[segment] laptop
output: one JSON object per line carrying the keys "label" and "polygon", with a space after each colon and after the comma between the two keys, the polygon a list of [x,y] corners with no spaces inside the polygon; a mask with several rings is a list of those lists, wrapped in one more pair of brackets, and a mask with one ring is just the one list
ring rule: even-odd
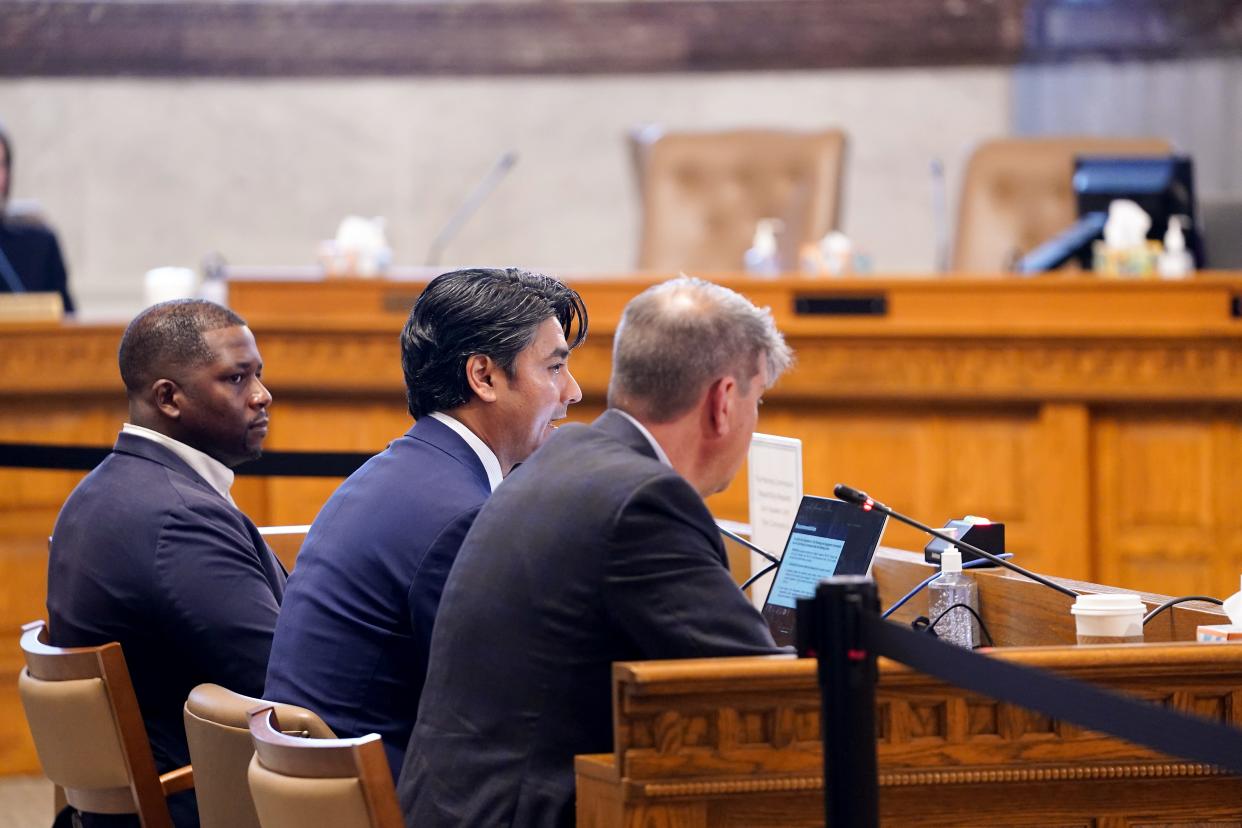
{"label": "laptop", "polygon": [[797,598],[812,596],[820,580],[836,575],[866,575],[870,573],[873,560],[887,521],[887,516],[876,511],[868,511],[844,501],[807,495],[803,497],[762,610],[777,645],[793,645],[795,640],[795,610]]}

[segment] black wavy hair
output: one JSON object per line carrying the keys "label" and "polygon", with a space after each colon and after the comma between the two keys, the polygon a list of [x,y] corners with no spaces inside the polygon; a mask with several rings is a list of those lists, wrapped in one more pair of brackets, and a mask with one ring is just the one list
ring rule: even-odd
{"label": "black wavy hair", "polygon": [[489,356],[512,378],[516,356],[532,342],[541,323],[550,318],[558,320],[571,351],[586,339],[588,324],[586,307],[578,293],[552,277],[516,268],[469,268],[442,274],[431,281],[415,303],[400,337],[402,363],[410,414],[416,419],[432,412],[450,410],[468,402],[471,394],[466,375],[466,362],[475,353]]}

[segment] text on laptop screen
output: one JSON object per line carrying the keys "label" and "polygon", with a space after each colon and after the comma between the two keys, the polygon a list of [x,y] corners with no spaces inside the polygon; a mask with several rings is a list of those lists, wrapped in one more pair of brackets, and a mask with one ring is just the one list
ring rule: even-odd
{"label": "text on laptop screen", "polygon": [[818,583],[834,574],[845,543],[844,539],[825,537],[816,534],[817,526],[795,522],[785,550],[783,562],[768,597],[768,602],[793,609],[797,598],[813,594]]}

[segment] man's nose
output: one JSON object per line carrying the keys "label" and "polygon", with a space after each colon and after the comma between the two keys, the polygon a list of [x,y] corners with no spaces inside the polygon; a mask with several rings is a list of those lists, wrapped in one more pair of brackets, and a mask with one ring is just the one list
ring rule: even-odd
{"label": "man's nose", "polygon": [[567,366],[566,371],[568,380],[565,391],[564,399],[566,400],[567,405],[575,404],[581,401],[582,397],[581,388]]}
{"label": "man's nose", "polygon": [[254,407],[264,408],[269,406],[273,403],[273,398],[270,392],[262,382],[256,378],[251,400]]}

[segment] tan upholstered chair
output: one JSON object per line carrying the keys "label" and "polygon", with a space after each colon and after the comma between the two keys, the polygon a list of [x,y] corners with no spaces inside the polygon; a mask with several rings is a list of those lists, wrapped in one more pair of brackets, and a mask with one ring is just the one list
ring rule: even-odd
{"label": "tan upholstered chair", "polygon": [[273,703],[239,694],[215,684],[202,684],[192,690],[184,707],[184,722],[194,774],[201,828],[259,828],[259,822],[249,788],[248,769],[254,750],[249,728],[248,713],[260,706],[276,708],[284,731],[298,735],[329,739],[336,736],[315,713],[297,706]]}
{"label": "tan upholstered chair", "polygon": [[358,738],[333,740],[297,738],[280,732],[281,726],[273,709],[269,706],[252,712],[249,725],[255,751],[249,767],[250,788],[262,828],[302,828],[320,825],[338,828],[404,828],[389,768],[380,737],[374,734]]}
{"label": "tan upholstered chair", "polygon": [[785,228],[779,253],[784,269],[796,268],[798,248],[805,242],[817,240],[836,227],[846,138],[842,131],[805,132],[750,130],[708,133],[665,133],[649,126],[630,135],[639,178],[642,214],[639,268],[664,271],[737,272],[743,268],[743,255],[750,245],[758,219],[769,217],[783,220]]}
{"label": "tan upholstered chair", "polygon": [[194,787],[190,765],[163,775],[157,774],[148,739],[120,645],[114,642],[97,647],[63,648],[49,646],[44,621],[24,625],[21,645],[27,665],[19,673],[19,693],[44,772],[54,784],[63,788],[69,804],[82,811],[105,814],[138,814],[145,828],[172,828],[165,796]]}
{"label": "tan upholstered chair", "polygon": [[951,270],[962,272],[1006,273],[1016,260],[1072,225],[1078,217],[1071,179],[1076,155],[1103,155],[1124,156],[1169,154],[1171,145],[1160,139],[1142,139],[1075,137],[999,139],[983,143],[972,154],[963,179]]}

